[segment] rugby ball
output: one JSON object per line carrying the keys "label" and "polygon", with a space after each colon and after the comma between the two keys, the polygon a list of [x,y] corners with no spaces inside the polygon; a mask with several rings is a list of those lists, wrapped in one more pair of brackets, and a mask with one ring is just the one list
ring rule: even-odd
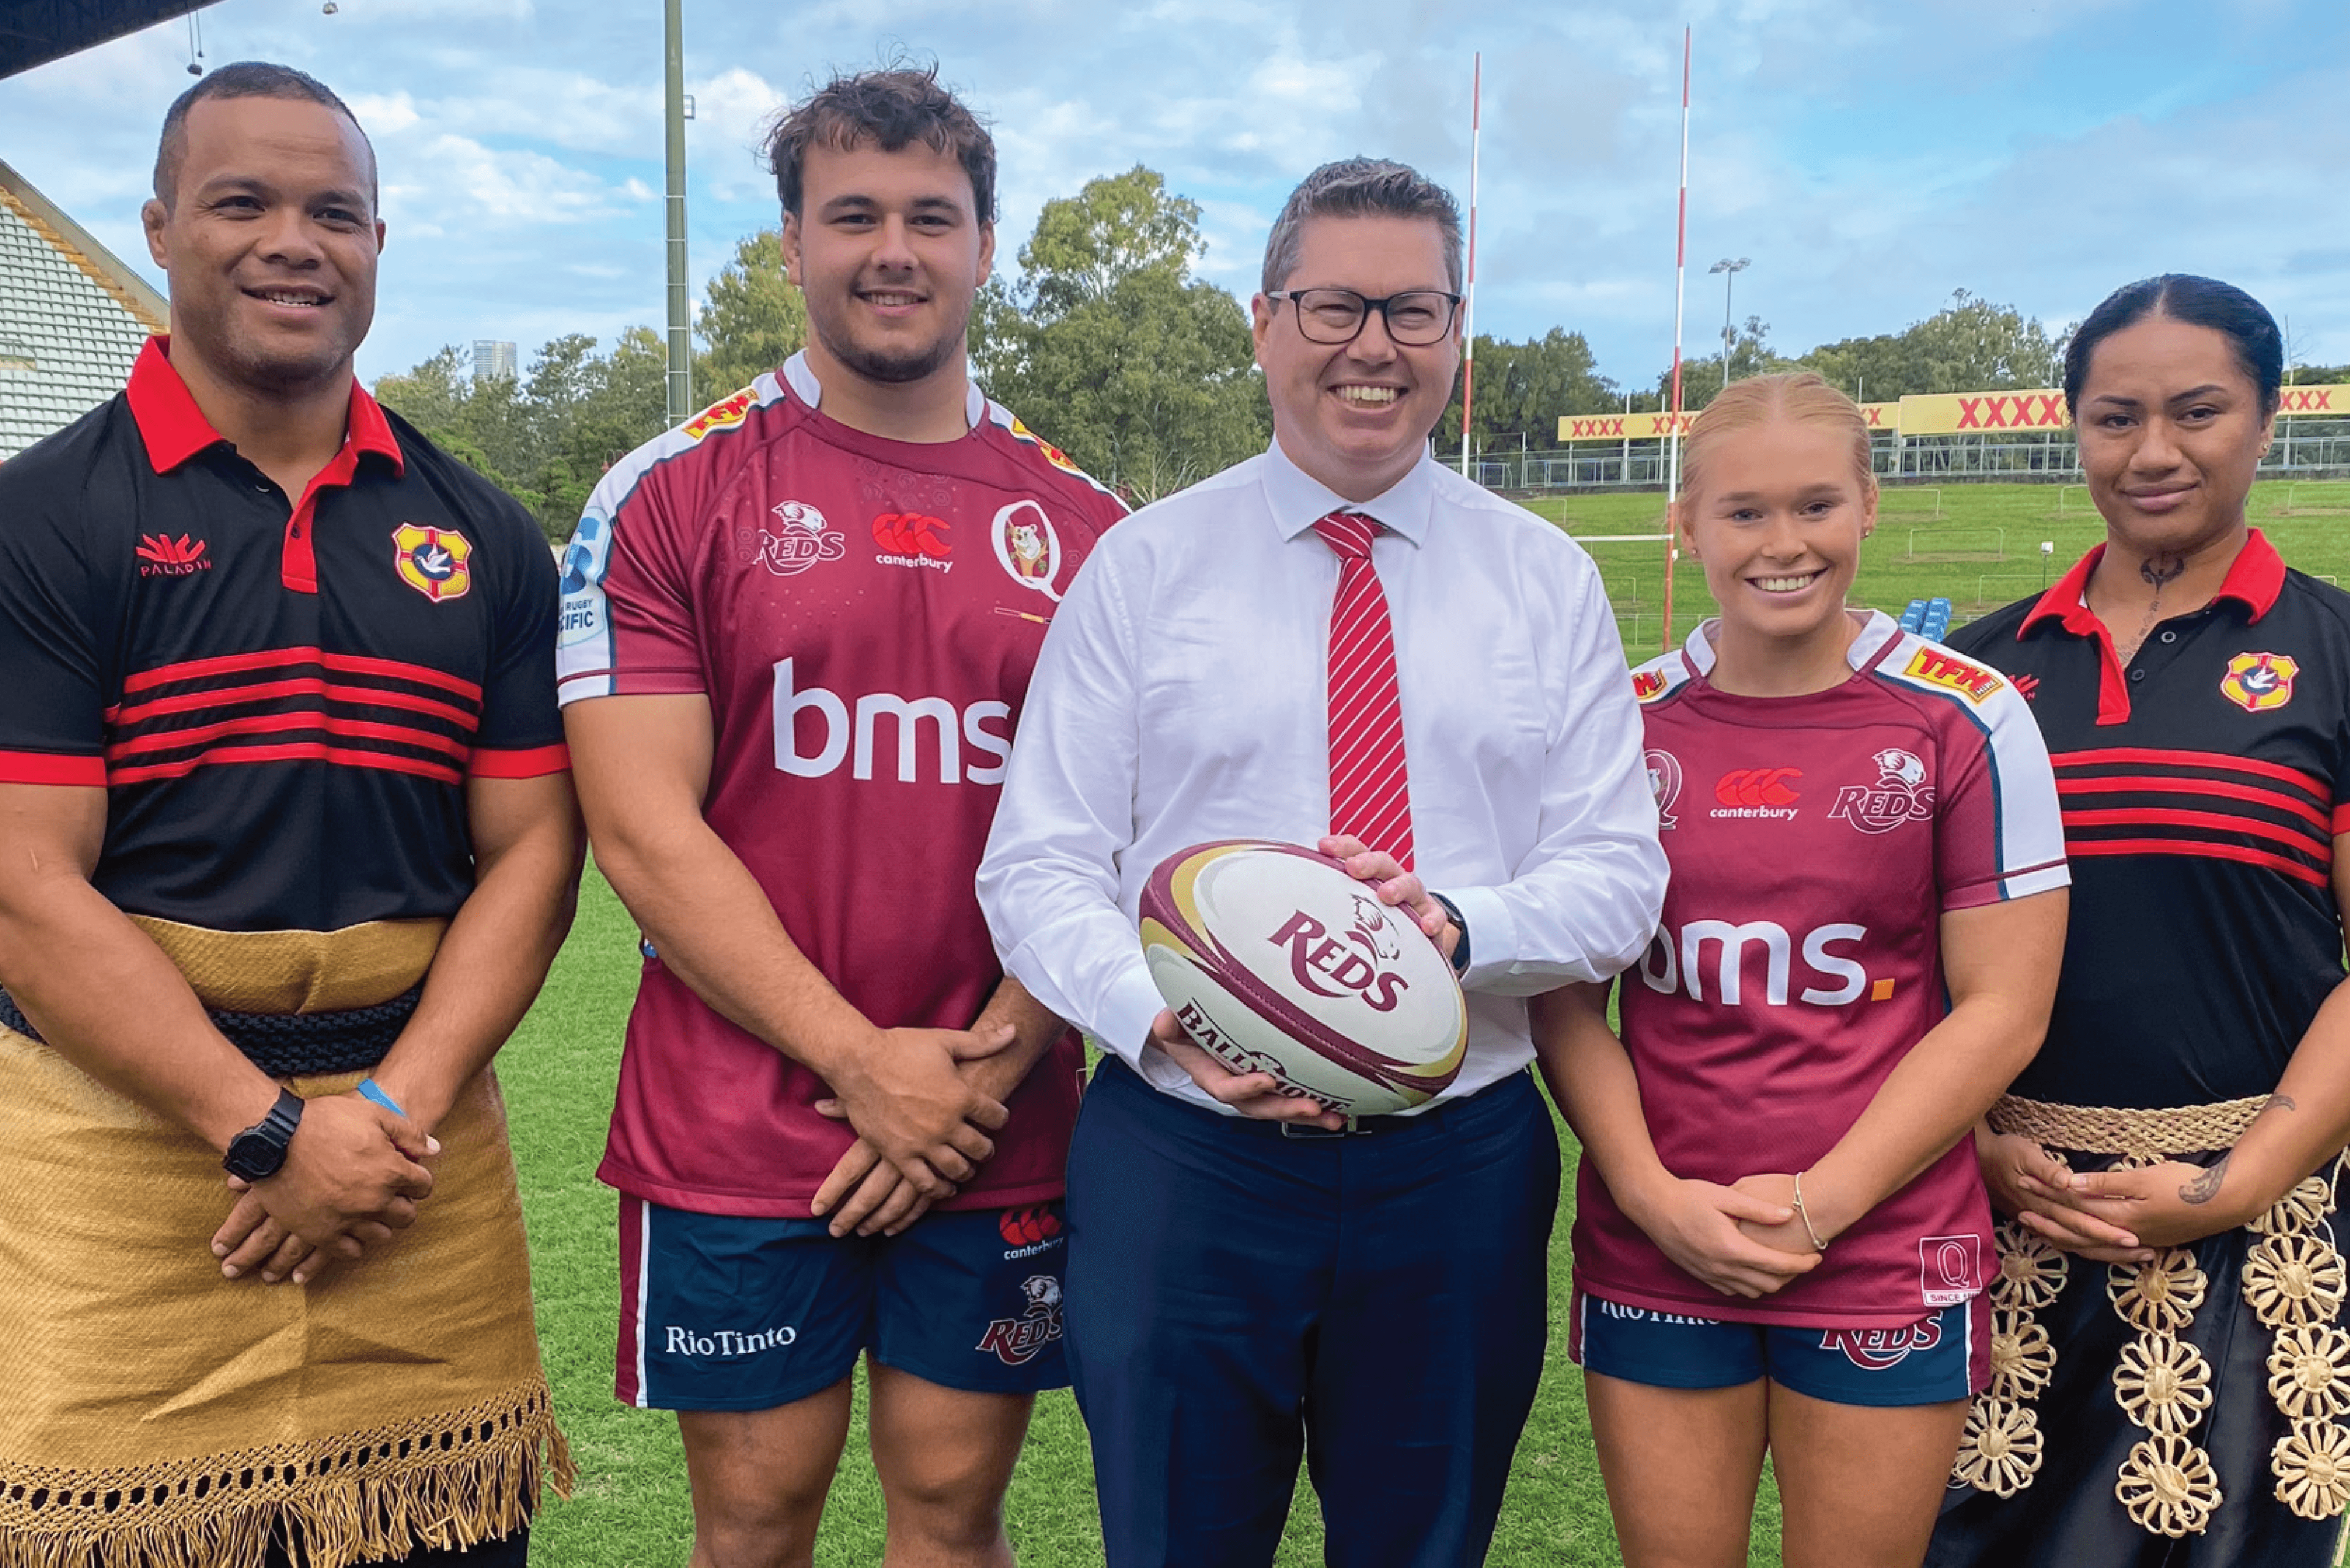
{"label": "rugby ball", "polygon": [[1408,915],[1384,904],[1336,860],[1296,846],[1259,839],[1209,842],[1179,851],[1156,867],[1139,899],[1141,941],[1152,979],[1178,1021],[1194,1042],[1234,1073],[1270,1073],[1285,1089],[1343,1115],[1386,1115],[1425,1103],[1455,1081],[1466,1052],[1467,1017],[1464,998],[1447,958]]}

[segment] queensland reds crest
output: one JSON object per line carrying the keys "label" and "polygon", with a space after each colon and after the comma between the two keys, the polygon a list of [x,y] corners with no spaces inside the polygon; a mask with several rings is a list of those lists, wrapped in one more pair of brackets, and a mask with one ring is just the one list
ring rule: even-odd
{"label": "queensland reds crest", "polygon": [[1644,753],[1644,765],[1659,815],[1659,830],[1669,830],[1677,826],[1677,818],[1671,815],[1671,809],[1683,789],[1683,773],[1679,760],[1670,753],[1659,749],[1648,749]]}
{"label": "queensland reds crest", "polygon": [[464,596],[471,587],[469,559],[473,546],[458,531],[404,522],[394,532],[396,570],[403,581],[435,603]]}
{"label": "queensland reds crest", "polygon": [[2220,686],[2222,695],[2249,712],[2265,712],[2282,707],[2291,700],[2293,680],[2298,671],[2297,661],[2290,656],[2266,652],[2245,652],[2231,658]]}
{"label": "queensland reds crest", "polygon": [[1025,498],[1010,503],[997,511],[993,523],[993,545],[999,562],[1014,582],[1057,604],[1062,595],[1055,585],[1062,566],[1062,551],[1054,524],[1039,503]]}

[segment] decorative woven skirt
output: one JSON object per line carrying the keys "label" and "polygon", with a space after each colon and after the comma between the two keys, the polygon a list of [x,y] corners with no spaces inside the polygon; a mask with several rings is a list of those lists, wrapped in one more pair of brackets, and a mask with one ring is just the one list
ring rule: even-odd
{"label": "decorative woven skirt", "polygon": [[[2011,1220],[1999,1225],[2001,1265],[1993,1285],[1992,1383],[1974,1403],[1928,1562],[1938,1568],[2314,1568],[2332,1564],[2350,1487],[2350,1334],[2340,1325],[2346,1281],[2333,1227],[2337,1166],[2307,1179],[2254,1224],[2159,1252],[2146,1265],[2110,1265],[2061,1252]],[[2234,1142],[2266,1102],[2262,1096],[2223,1105],[2150,1111],[2057,1106],[2007,1097],[1991,1110],[1992,1127],[2033,1137],[2080,1170],[2141,1166],[2172,1158],[2206,1166]]]}
{"label": "decorative woven skirt", "polygon": [[[520,1208],[500,1092],[486,1071],[467,1086],[441,1127],[435,1189],[410,1231],[309,1286],[224,1279],[208,1244],[233,1203],[211,1147],[115,1094],[32,1038],[0,1028],[0,1568],[260,1568],[272,1537],[293,1544],[309,1568],[326,1568],[501,1538],[525,1522],[546,1479],[567,1490],[571,1474],[537,1352]],[[257,1011],[367,1007],[399,994],[421,979],[438,935],[399,922],[335,933],[211,934],[145,921],[211,1006]],[[356,1074],[290,1081],[305,1096],[348,1091]]]}

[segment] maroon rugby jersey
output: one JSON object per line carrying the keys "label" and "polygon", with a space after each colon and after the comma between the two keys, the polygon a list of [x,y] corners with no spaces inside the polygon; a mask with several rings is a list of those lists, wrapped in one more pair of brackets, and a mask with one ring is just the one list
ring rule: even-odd
{"label": "maroon rugby jersey", "polygon": [[[1848,654],[1855,678],[1825,691],[1786,700],[1734,696],[1714,688],[1707,629],[1634,673],[1671,874],[1660,929],[1646,957],[1619,981],[1621,1033],[1638,1080],[1647,1123],[1661,1162],[1677,1176],[1727,1185],[1747,1175],[1806,1169],[1846,1134],[1902,1058],[1948,1012],[1938,937],[1942,912],[2063,888],[2069,882],[2051,764],[2028,707],[1998,675],[1871,614]],[[1970,1138],[1833,1241],[1818,1268],[1759,1301],[1722,1295],[1680,1271],[1617,1210],[1588,1159],[1579,1172],[1574,1245],[1578,1286],[1607,1301],[1667,1312],[1788,1325],[1896,1328],[1979,1293],[1995,1264],[1988,1207]]]}
{"label": "maroon rugby jersey", "polygon": [[[588,503],[566,559],[558,692],[564,704],[614,694],[706,693],[716,740],[704,816],[760,883],[800,950],[876,1025],[962,1028],[972,1023],[1002,978],[972,886],[1031,671],[1054,608],[1096,539],[1125,507],[999,406],[971,391],[967,437],[941,444],[905,444],[855,431],[820,412],[815,378],[800,358],[633,453],[604,478]],[[721,1017],[650,952],[630,1020],[602,1179],[625,1192],[690,1211],[798,1218],[854,1135],[812,1108],[828,1092],[816,1075]],[[1005,1207],[1058,1197],[1083,1056],[1074,1035],[1058,1044],[1012,1097],[994,1156],[951,1208]]]}

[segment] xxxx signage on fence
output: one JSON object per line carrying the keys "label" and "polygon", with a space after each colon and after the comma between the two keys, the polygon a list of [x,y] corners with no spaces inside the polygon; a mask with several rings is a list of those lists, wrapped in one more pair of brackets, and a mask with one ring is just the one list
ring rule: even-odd
{"label": "xxxx signage on fence", "polygon": [[[1859,405],[1870,430],[1908,437],[2054,431],[2069,428],[2069,415],[2061,389],[2036,389],[2007,391],[1913,395],[1898,401]],[[1559,442],[1659,439],[1672,432],[1672,417],[1662,413],[1614,413],[1561,417],[1558,426]],[[2350,419],[2350,383],[2282,388],[2279,412],[2283,417]],[[1681,416],[1680,431],[1685,434],[1693,411]]]}
{"label": "xxxx signage on fence", "polygon": [[[1663,412],[1620,413],[1560,417],[1557,439],[1562,443],[1591,441],[1658,440],[1674,432],[1674,417]],[[1900,404],[1891,403],[1861,404],[1862,413],[1872,430],[1890,432],[1898,429]],[[1685,435],[1697,410],[1687,410],[1679,418],[1679,432]]]}

